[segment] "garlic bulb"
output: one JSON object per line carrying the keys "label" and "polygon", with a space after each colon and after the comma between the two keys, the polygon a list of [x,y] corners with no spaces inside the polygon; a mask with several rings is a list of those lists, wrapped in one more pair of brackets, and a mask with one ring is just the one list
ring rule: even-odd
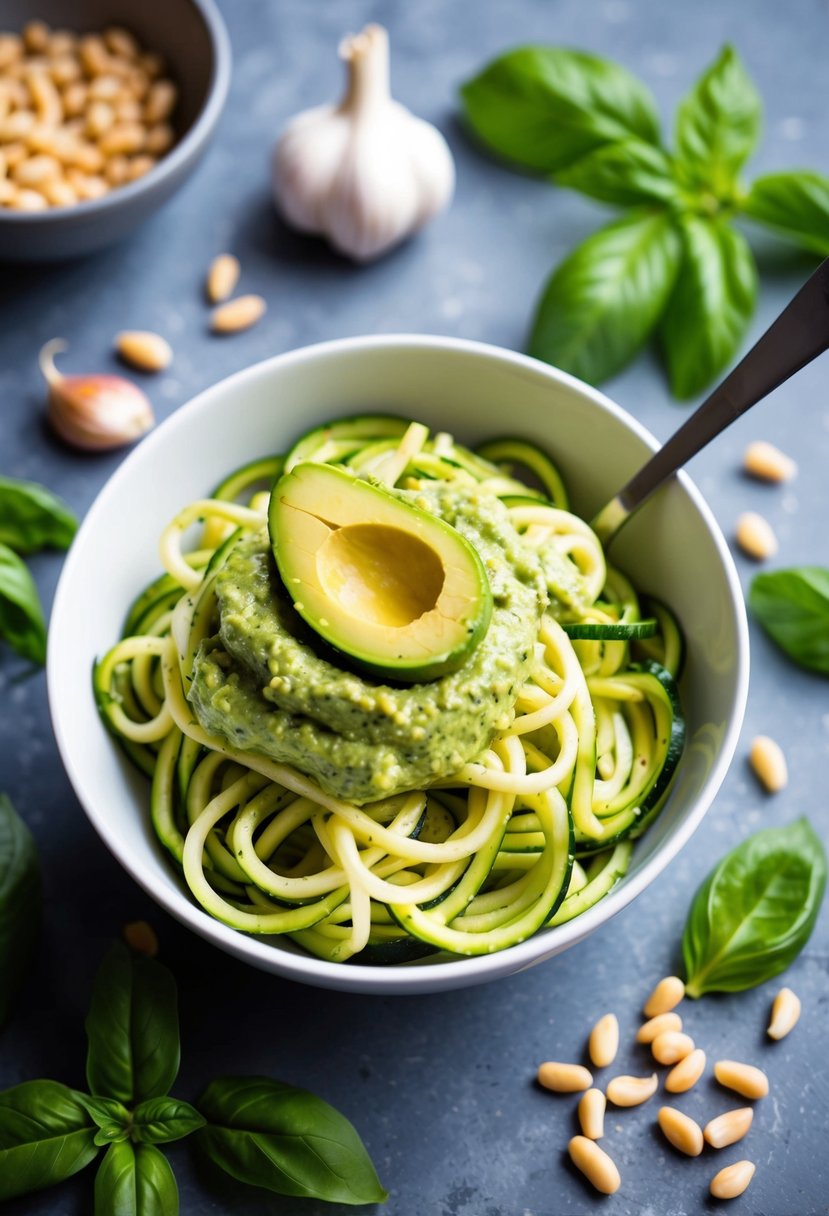
{"label": "garlic bulb", "polygon": [[361,34],[344,39],[339,51],[348,66],[348,85],[341,104],[319,106],[293,117],[276,143],[273,161],[276,204],[289,222],[302,231],[326,236],[334,247],[357,260],[374,259],[421,227],[450,201],[454,185],[454,163],[444,138],[432,125],[414,116],[390,96],[388,35],[382,27],[370,24]]}
{"label": "garlic bulb", "polygon": [[72,446],[86,450],[110,450],[133,442],[153,426],[154,418],[151,405],[145,394],[134,384],[122,377],[109,374],[99,374],[64,376],[55,368],[54,355],[66,349],[66,343],[59,339],[53,339],[42,348],[39,358],[40,368],[48,386],[48,421],[57,435]]}

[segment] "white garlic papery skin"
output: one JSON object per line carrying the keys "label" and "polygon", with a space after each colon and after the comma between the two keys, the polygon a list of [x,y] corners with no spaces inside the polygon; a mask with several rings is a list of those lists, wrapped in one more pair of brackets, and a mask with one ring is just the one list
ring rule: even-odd
{"label": "white garlic papery skin", "polygon": [[341,104],[320,106],[301,113],[289,122],[275,146],[273,162],[274,188],[277,205],[288,222],[305,232],[324,236],[340,251],[359,261],[375,258],[419,229],[450,201],[454,186],[454,164],[447,143],[435,127],[413,115],[390,96],[388,35],[382,27],[370,24],[362,33],[344,40],[339,51],[348,66],[348,86]]}

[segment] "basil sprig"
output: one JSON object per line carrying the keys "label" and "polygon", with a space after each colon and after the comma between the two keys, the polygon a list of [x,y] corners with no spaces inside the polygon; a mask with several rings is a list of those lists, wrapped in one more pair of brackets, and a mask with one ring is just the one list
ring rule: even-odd
{"label": "basil sprig", "polygon": [[21,557],[47,547],[67,549],[74,535],[77,525],[75,518],[61,500],[40,484],[0,476],[0,637],[23,657],[35,663],[44,664],[46,654],[46,625],[36,586],[29,571]]}
{"label": "basil sprig", "polygon": [[685,927],[682,945],[686,974],[686,993],[693,998],[712,991],[734,992],[753,987],[783,972],[795,959],[811,936],[825,891],[827,872],[826,856],[820,840],[804,817],[787,826],[758,831],[725,856],[706,878],[694,897]]}
{"label": "basil sprig", "polygon": [[542,292],[531,329],[528,352],[596,384],[625,367],[652,335],[656,336],[674,396],[692,398],[720,376],[738,352],[755,309],[758,277],[755,258],[733,221],[742,216],[817,254],[829,255],[829,178],[803,170],[766,175],[747,186],[740,177],[760,138],[763,103],[734,48],[726,45],[682,100],[677,110],[672,151],[663,141],[653,99],[643,84],[619,65],[581,52],[552,47],[526,47],[503,54],[460,88],[468,125],[490,150],[520,167],[549,175],[555,183],[614,206],[637,209],[596,233],[576,248],[553,273]]}
{"label": "basil sprig", "polygon": [[0,793],[0,1030],[7,1021],[26,969],[33,955],[40,927],[42,900],[39,864],[34,841],[31,834],[7,797]]}
{"label": "basil sprig", "polygon": [[801,567],[760,574],[755,577],[750,587],[749,606],[768,634],[793,661],[806,668],[829,676],[829,569],[818,567]]}
{"label": "basil sprig", "polygon": [[236,1180],[290,1196],[305,1196],[352,1205],[383,1202],[387,1196],[356,1130],[343,1115],[314,1095],[267,1078],[223,1078],[210,1084],[196,1106],[168,1095],[178,1073],[180,1056],[176,985],[170,972],[153,960],[134,957],[119,943],[109,951],[99,971],[86,1024],[88,1041],[87,1078],[92,1094],[79,1093],[53,1081],[31,1081],[0,1094],[0,1201],[60,1182],[84,1167],[103,1151],[94,1186],[94,1216],[179,1216],[178,1190],[172,1168],[158,1146],[195,1134],[201,1153]]}

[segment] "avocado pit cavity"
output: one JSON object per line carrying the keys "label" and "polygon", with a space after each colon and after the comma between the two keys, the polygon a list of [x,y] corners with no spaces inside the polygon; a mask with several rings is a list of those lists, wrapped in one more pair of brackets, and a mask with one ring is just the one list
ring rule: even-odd
{"label": "avocado pit cavity", "polygon": [[378,524],[357,524],[333,529],[320,548],[317,560],[317,572],[324,591],[346,614],[378,625],[397,628],[405,627],[435,608],[445,582],[444,568],[436,552],[416,536],[396,528]]}

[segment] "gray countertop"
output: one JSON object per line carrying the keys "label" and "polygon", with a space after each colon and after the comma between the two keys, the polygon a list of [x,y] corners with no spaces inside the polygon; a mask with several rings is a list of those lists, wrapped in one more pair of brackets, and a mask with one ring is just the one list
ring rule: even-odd
{"label": "gray countertop", "polygon": [[[447,333],[522,348],[532,305],[549,268],[605,218],[601,207],[495,165],[468,142],[457,121],[456,86],[488,58],[515,43],[536,41],[584,47],[619,59],[649,82],[666,118],[691,82],[727,39],[739,48],[765,99],[765,135],[753,169],[809,165],[826,172],[829,140],[825,79],[829,8],[812,0],[666,4],[659,0],[411,0],[407,5],[386,0],[223,0],[236,58],[231,97],[214,145],[188,187],[130,239],[100,256],[68,265],[1,271],[0,394],[3,409],[0,472],[44,481],[83,513],[121,456],[81,457],[58,446],[44,430],[36,354],[42,342],[60,333],[72,343],[64,365],[81,371],[112,368],[112,334],[121,328],[149,328],[167,334],[177,354],[170,370],[146,383],[161,418],[213,381],[266,356],[324,338],[388,331]],[[633,905],[577,949],[512,979],[452,994],[394,1000],[315,991],[251,970],[203,943],[161,912],[119,868],[88,825],[62,769],[52,737],[43,675],[33,675],[5,649],[0,656],[0,782],[35,831],[45,872],[47,912],[39,959],[12,1026],[0,1038],[0,1087],[42,1075],[82,1084],[84,1015],[93,974],[107,942],[134,918],[152,921],[180,985],[183,1064],[176,1094],[192,1099],[216,1072],[268,1074],[321,1093],[356,1122],[392,1195],[385,1210],[398,1216],[581,1216],[599,1209],[616,1216],[688,1216],[709,1210],[707,1181],[725,1160],[751,1157],[757,1177],[733,1210],[757,1216],[816,1216],[829,1210],[829,1069],[825,1048],[829,987],[829,917],[825,909],[808,947],[786,978],[803,1000],[803,1018],[792,1036],[773,1048],[763,1038],[775,982],[739,996],[707,998],[687,1010],[687,1027],[711,1057],[749,1058],[767,1068],[772,1088],[743,1147],[689,1161],[672,1152],[654,1129],[655,1105],[610,1114],[606,1142],[624,1179],[616,1197],[601,1201],[565,1161],[564,1148],[574,1129],[573,1102],[537,1090],[532,1077],[540,1060],[581,1058],[588,1029],[603,1012],[616,1010],[623,1030],[622,1070],[645,1071],[644,1050],[629,1048],[640,1005],[655,979],[679,966],[678,945],[689,899],[713,861],[750,831],[807,813],[825,836],[829,831],[824,775],[829,755],[827,682],[790,667],[752,625],[752,675],[747,717],[735,763],[705,823],[675,862]],[[289,114],[334,94],[341,84],[335,50],[341,34],[376,19],[390,27],[395,91],[400,99],[444,130],[456,157],[459,187],[452,209],[414,241],[375,265],[357,269],[276,222],[269,197],[266,162],[272,138]],[[825,358],[758,407],[694,462],[691,471],[728,535],[740,510],[758,508],[773,522],[782,543],[778,564],[828,564],[829,399]],[[211,257],[226,248],[240,255],[244,289],[264,294],[270,306],[264,323],[224,341],[208,335],[200,285]],[[185,1213],[295,1214],[341,1210],[219,1184],[197,1173],[186,1145],[171,1146]],[[608,387],[611,394],[662,439],[687,415],[670,398],[656,363],[646,355]],[[758,335],[810,271],[813,261],[768,240],[755,242],[764,281],[751,334]],[[774,440],[800,463],[798,480],[779,490],[747,482],[738,471],[744,445],[755,436]],[[749,741],[760,732],[778,737],[788,756],[791,783],[778,797],[763,795],[746,766]],[[91,1212],[91,1172],[57,1189],[6,1205],[9,1214]],[[700,1120],[735,1104],[707,1080],[681,1104]],[[31,562],[47,603],[59,572],[60,558],[42,555]],[[749,580],[752,565],[738,556],[740,575]]]}

